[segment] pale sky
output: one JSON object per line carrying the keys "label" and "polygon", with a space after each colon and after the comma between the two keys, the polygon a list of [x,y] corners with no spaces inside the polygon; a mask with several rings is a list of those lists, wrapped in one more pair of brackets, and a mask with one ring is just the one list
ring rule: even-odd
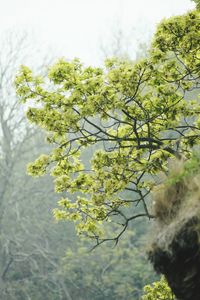
{"label": "pale sky", "polygon": [[128,35],[132,43],[137,43],[137,39],[144,41],[155,29],[156,24],[165,17],[184,13],[195,6],[190,0],[55,0],[0,0],[0,34],[7,29],[12,30],[24,30],[33,32],[37,43],[40,45],[41,49],[53,48],[57,56],[64,56],[70,59],[74,57],[79,57],[85,64],[99,64],[101,57],[99,48],[102,41],[109,44],[110,37],[114,29],[119,28]]}

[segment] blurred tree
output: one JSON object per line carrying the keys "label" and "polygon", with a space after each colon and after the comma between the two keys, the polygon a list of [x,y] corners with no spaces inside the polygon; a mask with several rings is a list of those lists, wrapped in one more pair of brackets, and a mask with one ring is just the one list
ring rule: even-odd
{"label": "blurred tree", "polygon": [[119,27],[117,25],[111,33],[111,36],[107,42],[105,38],[101,43],[100,46],[100,50],[103,57],[103,61],[108,58],[115,57],[121,60],[131,60],[135,62],[136,61],[140,59],[145,57],[147,54],[150,43],[150,33],[148,38],[147,36],[145,40],[140,40],[136,37],[135,36],[134,29],[131,30],[127,33]]}
{"label": "blurred tree", "polygon": [[[21,63],[21,60],[26,60],[33,48],[30,51],[29,41],[27,34],[18,34],[7,32],[4,38],[0,52],[0,288],[1,298],[5,300],[20,299],[66,299],[71,300],[67,287],[63,282],[63,278],[59,274],[60,265],[59,260],[64,255],[67,243],[74,237],[72,228],[68,237],[64,234],[65,230],[65,226],[56,225],[53,221],[50,212],[53,206],[53,193],[52,182],[49,177],[39,181],[34,182],[30,177],[25,174],[26,165],[32,156],[36,156],[42,151],[47,151],[47,146],[42,143],[43,135],[40,131],[29,124],[24,116],[24,112],[18,102],[13,86],[13,82],[16,71]],[[50,63],[51,59],[47,57],[40,57],[41,64],[37,63],[36,70],[41,70],[41,66]],[[62,244],[58,247],[61,240]]]}
{"label": "blurred tree", "polygon": [[196,8],[199,9],[200,9],[200,0],[191,0],[196,3]]}
{"label": "blurred tree", "polygon": [[[63,264],[65,274],[71,278],[76,288],[75,290],[72,285],[70,290],[73,297],[73,299],[82,300],[80,299],[88,300],[92,299],[99,300],[119,300],[140,299],[142,288],[146,283],[155,280],[151,267],[146,260],[144,251],[134,246],[135,236],[133,230],[128,230],[121,240],[120,244],[114,248],[108,243],[105,244],[91,252],[88,252],[88,248],[87,241],[79,241],[75,248],[68,249]],[[85,298],[81,298],[83,294]]]}

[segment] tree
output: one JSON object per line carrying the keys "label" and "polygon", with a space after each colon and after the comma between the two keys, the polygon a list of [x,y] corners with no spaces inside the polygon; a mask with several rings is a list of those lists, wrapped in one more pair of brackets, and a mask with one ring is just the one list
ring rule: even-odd
{"label": "tree", "polygon": [[123,236],[120,243],[115,248],[111,247],[110,243],[106,243],[91,252],[88,247],[88,240],[78,240],[76,245],[74,244],[69,247],[63,260],[63,267],[66,278],[70,278],[73,283],[70,287],[70,293],[73,299],[81,300],[84,294],[84,300],[88,300],[92,299],[97,300],[101,300],[140,299],[142,289],[146,282],[151,282],[156,279],[150,265],[147,262],[144,251],[139,247],[135,247],[135,232],[132,230],[127,230]]}
{"label": "tree", "polygon": [[144,293],[146,293],[142,296],[142,300],[175,300],[174,296],[165,279],[162,277],[160,281],[154,282],[152,286],[148,285],[144,287]]}
{"label": "tree", "polygon": [[123,60],[130,60],[134,58],[132,57],[134,57],[136,61],[146,56],[149,44],[149,38],[147,41],[137,40],[133,38],[134,36],[134,28],[128,32],[128,34],[122,30],[118,25],[111,33],[111,38],[109,38],[109,42],[104,40],[101,43],[100,47],[101,53],[103,57],[103,61],[105,58],[116,57]]}
{"label": "tree", "polygon": [[[199,78],[200,74],[199,61],[200,56],[199,47],[199,12],[195,10],[182,16],[174,17],[163,21],[158,27],[148,57],[135,64],[130,62],[113,60],[107,60],[104,68],[83,67],[77,58],[71,62],[61,59],[49,69],[48,79],[33,75],[28,67],[22,66],[15,81],[17,93],[23,102],[30,100],[35,102],[27,111],[27,116],[30,121],[45,129],[48,134],[47,139],[54,147],[50,154],[43,154],[33,163],[28,166],[29,173],[36,176],[42,175],[50,170],[51,175],[55,177],[55,188],[57,192],[68,192],[59,202],[60,209],[54,211],[56,219],[73,220],[79,233],[83,233],[96,239],[97,245],[108,238],[103,232],[101,224],[115,220],[119,225],[119,230],[114,238],[117,242],[132,220],[143,217],[154,218],[148,206],[150,192],[156,181],[156,174],[161,171],[167,172],[169,158],[184,156],[189,157],[193,147],[199,144],[200,131],[199,106],[197,94],[200,85]],[[84,164],[81,160],[82,153],[88,150],[93,151],[98,148],[93,154],[90,161]],[[51,87],[46,87],[47,82],[51,82]],[[75,195],[69,200],[69,194]]]}
{"label": "tree", "polygon": [[191,0],[196,3],[196,8],[199,9],[200,9],[200,1],[198,0]]}
{"label": "tree", "polygon": [[[67,227],[62,224],[55,224],[49,211],[54,207],[54,197],[51,179],[47,177],[42,180],[33,181],[31,177],[26,175],[26,164],[30,161],[33,156],[37,157],[41,151],[48,151],[48,147],[43,141],[44,136],[42,132],[27,122],[23,112],[22,108],[18,102],[13,85],[14,77],[19,66],[27,57],[27,53],[30,53],[29,39],[27,34],[18,34],[7,32],[1,41],[0,78],[0,290],[1,298],[6,300],[43,299],[66,299],[71,300],[68,290],[69,283],[64,285],[64,277],[59,274],[59,269],[61,266],[61,259],[64,255],[66,250],[67,245],[74,237],[74,230],[68,227],[68,236],[64,235]],[[50,62],[50,58],[46,57],[37,57],[37,65],[34,67],[39,71],[45,62]],[[63,240],[63,244],[58,247],[59,240]],[[36,51],[31,47],[32,54]],[[34,55],[28,60],[33,59]]]}

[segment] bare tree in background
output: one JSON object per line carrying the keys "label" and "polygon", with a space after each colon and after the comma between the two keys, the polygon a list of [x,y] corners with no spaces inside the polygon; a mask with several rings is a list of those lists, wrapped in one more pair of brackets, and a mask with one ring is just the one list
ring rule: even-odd
{"label": "bare tree in background", "polygon": [[[24,114],[16,96],[13,86],[13,81],[20,64],[26,64],[33,65],[35,69],[45,72],[44,66],[49,65],[51,57],[40,57],[36,49],[29,44],[29,38],[27,34],[23,34],[7,33],[5,36],[0,49],[0,293],[3,300],[22,299],[65,299],[70,300],[72,299],[66,285],[62,277],[59,273],[60,263],[59,258],[63,256],[67,247],[67,242],[71,237],[63,234],[63,230],[57,228],[60,224],[56,226],[52,219],[51,210],[55,205],[53,195],[52,185],[49,178],[44,178],[42,182],[33,179],[26,175],[26,163],[41,150],[45,152],[46,145],[41,143],[41,137],[42,133],[26,122]],[[58,243],[62,240],[61,244]]]}
{"label": "bare tree in background", "polygon": [[133,60],[137,60],[141,58],[142,57],[146,56],[148,50],[148,46],[150,43],[150,34],[149,32],[149,37],[145,40],[141,40],[137,38],[136,37],[134,28],[133,28],[128,32],[119,27],[115,27],[111,32],[111,38],[107,42],[105,38],[101,40],[100,47],[101,54],[103,57],[103,59],[110,57],[117,57],[123,59]]}

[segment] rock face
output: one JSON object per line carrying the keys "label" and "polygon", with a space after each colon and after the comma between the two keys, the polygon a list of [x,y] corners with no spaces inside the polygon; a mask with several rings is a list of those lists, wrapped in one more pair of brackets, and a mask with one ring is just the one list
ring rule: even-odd
{"label": "rock face", "polygon": [[151,248],[148,252],[148,256],[154,267],[157,272],[165,275],[169,285],[178,300],[200,300],[200,169],[193,172],[185,171],[183,163],[183,167],[179,168],[168,177],[165,183],[161,185],[161,191],[155,193],[155,203],[156,207],[155,212],[156,217],[155,226],[155,236],[152,243]]}
{"label": "rock face", "polygon": [[185,223],[178,231],[169,245],[167,250],[163,249],[159,245],[159,237],[156,244],[154,242],[154,250],[149,251],[149,258],[157,272],[164,274],[168,282],[168,283],[178,300],[200,300],[200,257],[199,236],[194,228],[199,225],[200,227],[200,221],[197,217],[193,217]]}

